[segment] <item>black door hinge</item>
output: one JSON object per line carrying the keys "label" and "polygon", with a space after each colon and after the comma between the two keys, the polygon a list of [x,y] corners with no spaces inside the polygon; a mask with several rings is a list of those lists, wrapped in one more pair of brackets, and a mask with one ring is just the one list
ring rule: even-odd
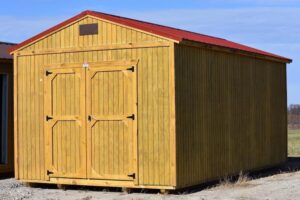
{"label": "black door hinge", "polygon": [[90,116],[88,116],[88,121],[91,121],[92,119],[92,117]]}
{"label": "black door hinge", "polygon": [[54,118],[47,115],[46,117],[46,121],[52,120]]}
{"label": "black door hinge", "polygon": [[134,72],[134,66],[133,66],[129,68],[126,69],[133,72]]}
{"label": "black door hinge", "polygon": [[135,115],[133,113],[133,115],[126,117],[129,119],[135,120]]}
{"label": "black door hinge", "polygon": [[128,174],[128,177],[130,177],[134,179],[136,178],[136,177],[135,173],[131,173],[133,174]]}
{"label": "black door hinge", "polygon": [[54,74],[52,73],[54,72],[46,71],[46,76],[48,76],[52,74]]}
{"label": "black door hinge", "polygon": [[47,176],[54,174],[52,171],[48,170],[47,171]]}

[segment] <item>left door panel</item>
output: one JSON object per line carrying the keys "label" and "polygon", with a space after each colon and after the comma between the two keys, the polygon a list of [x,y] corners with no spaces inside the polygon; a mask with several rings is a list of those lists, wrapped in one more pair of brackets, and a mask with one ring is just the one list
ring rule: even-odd
{"label": "left door panel", "polygon": [[85,108],[85,70],[81,68],[71,68],[63,69],[47,69],[45,72],[45,103],[44,108],[45,116],[46,151],[47,173],[49,180],[51,177],[70,178],[86,178],[86,131]]}

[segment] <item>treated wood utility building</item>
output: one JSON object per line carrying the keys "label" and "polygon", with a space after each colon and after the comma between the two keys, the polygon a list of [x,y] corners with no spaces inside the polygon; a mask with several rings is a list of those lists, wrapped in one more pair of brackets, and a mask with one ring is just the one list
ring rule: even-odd
{"label": "treated wood utility building", "polygon": [[12,57],[8,52],[8,48],[12,47],[15,44],[0,42],[0,176],[12,174],[14,170],[13,166],[14,162],[13,145],[13,61]]}
{"label": "treated wood utility building", "polygon": [[287,157],[286,86],[286,66],[291,60],[286,58],[218,38],[97,12],[86,11],[26,41],[11,50],[15,60],[15,136],[16,178],[24,182],[141,188],[177,189],[205,182],[230,174],[236,174],[243,170],[258,169],[284,163]]}

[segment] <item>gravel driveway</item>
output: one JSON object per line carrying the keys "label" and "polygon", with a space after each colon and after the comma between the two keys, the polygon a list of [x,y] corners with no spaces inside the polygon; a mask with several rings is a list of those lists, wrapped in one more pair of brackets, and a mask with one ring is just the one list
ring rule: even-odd
{"label": "gravel driveway", "polygon": [[34,188],[27,187],[13,179],[4,179],[0,180],[0,200],[19,200],[23,199],[44,200],[90,200],[103,199],[107,200],[124,199],[136,200],[167,199],[191,199],[195,200],[210,199],[287,199],[300,199],[300,171],[298,171],[300,167],[300,158],[294,158],[286,165],[284,167],[269,171],[262,172],[258,175],[251,175],[249,180],[238,181],[234,183],[228,182],[224,182],[220,184],[204,188],[199,188],[195,190],[188,190],[181,193],[162,195],[154,191],[134,191],[133,193],[129,194],[124,193],[117,189],[110,190],[101,188],[90,188],[86,187],[76,188],[72,188],[65,190],[61,190],[57,189],[53,186],[34,187]]}

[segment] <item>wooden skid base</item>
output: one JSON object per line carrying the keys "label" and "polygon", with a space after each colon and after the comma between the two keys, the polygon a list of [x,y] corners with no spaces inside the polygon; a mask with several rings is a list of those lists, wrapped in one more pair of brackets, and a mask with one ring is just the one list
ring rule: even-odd
{"label": "wooden skid base", "polygon": [[131,189],[129,188],[122,188],[122,192],[129,194],[131,193]]}
{"label": "wooden skid base", "polygon": [[37,183],[34,183],[26,182],[25,185],[27,187],[33,188],[37,186]]}
{"label": "wooden skid base", "polygon": [[170,190],[166,189],[160,189],[160,193],[166,195],[170,193]]}
{"label": "wooden skid base", "polygon": [[58,184],[57,183],[57,188],[62,190],[66,190],[67,186],[66,185]]}
{"label": "wooden skid base", "polygon": [[51,178],[50,181],[30,180],[22,180],[24,179],[18,180],[25,183],[33,183],[48,184],[65,185],[71,185],[90,186],[109,187],[113,187],[125,189],[126,191],[130,191],[131,188],[142,189],[158,189],[162,191],[174,190],[177,189],[173,186],[161,186],[141,185],[136,185],[131,181],[121,181],[101,180],[97,180],[77,179],[57,178]]}

